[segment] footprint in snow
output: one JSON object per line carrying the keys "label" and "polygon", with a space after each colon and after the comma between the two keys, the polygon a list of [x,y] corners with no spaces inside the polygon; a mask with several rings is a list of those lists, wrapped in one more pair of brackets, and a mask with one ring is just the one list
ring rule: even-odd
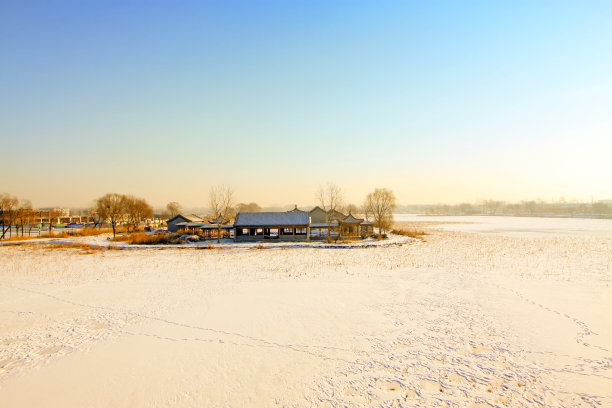
{"label": "footprint in snow", "polygon": [[61,346],[52,346],[50,347],[44,348],[38,351],[38,354],[41,355],[49,355],[57,353],[65,349]]}
{"label": "footprint in snow", "polygon": [[382,385],[383,390],[390,392],[400,391],[402,389],[402,385],[400,382],[396,381],[391,381],[387,382],[384,382]]}
{"label": "footprint in snow", "polygon": [[9,369],[19,364],[19,360],[17,359],[6,358],[8,359],[1,360],[0,363],[0,369],[8,370]]}

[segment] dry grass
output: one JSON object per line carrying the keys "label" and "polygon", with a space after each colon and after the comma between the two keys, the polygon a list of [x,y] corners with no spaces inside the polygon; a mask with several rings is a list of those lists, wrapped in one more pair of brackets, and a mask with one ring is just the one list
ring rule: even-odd
{"label": "dry grass", "polygon": [[[40,237],[55,238],[83,237],[88,236],[95,236],[105,234],[112,234],[112,228],[83,228],[79,229],[69,230],[71,232],[67,232],[68,230],[53,234],[46,234]],[[125,232],[127,230],[123,227],[121,228],[117,228],[117,233]]]}
{"label": "dry grass", "polygon": [[30,240],[39,238],[41,237],[35,236],[13,236],[9,238],[6,237],[2,239],[2,242],[10,242],[26,240]]}
{"label": "dry grass", "polygon": [[175,234],[169,234],[149,235],[141,232],[124,235],[120,235],[115,237],[113,241],[124,242],[131,245],[155,245],[170,244],[174,244],[176,240]]}
{"label": "dry grass", "polygon": [[70,249],[83,251],[79,253],[90,254],[107,249],[100,246],[96,246],[88,245],[80,243],[59,243],[57,244],[51,244],[45,245],[45,249]]}
{"label": "dry grass", "polygon": [[428,235],[429,235],[429,233],[424,231],[425,230],[413,229],[396,229],[392,230],[393,234],[411,237],[412,238],[423,239],[423,236]]}
{"label": "dry grass", "polygon": [[68,251],[72,250],[74,254],[93,254],[108,250],[116,250],[121,248],[115,245],[106,247],[75,242],[42,243],[34,241],[30,241],[26,242],[13,242],[5,244],[5,246],[18,247],[23,247],[29,251],[33,250],[44,251],[53,250]]}

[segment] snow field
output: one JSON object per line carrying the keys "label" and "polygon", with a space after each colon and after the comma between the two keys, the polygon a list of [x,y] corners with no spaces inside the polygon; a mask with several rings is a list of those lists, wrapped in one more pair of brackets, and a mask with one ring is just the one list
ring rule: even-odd
{"label": "snow field", "polygon": [[612,330],[608,311],[612,309],[612,238],[602,234],[503,234],[438,229],[422,241],[405,245],[347,249],[297,248],[195,250],[191,249],[145,249],[85,252],[80,250],[25,246],[0,247],[3,266],[0,276],[0,399],[4,406],[331,406],[608,406],[612,405]]}

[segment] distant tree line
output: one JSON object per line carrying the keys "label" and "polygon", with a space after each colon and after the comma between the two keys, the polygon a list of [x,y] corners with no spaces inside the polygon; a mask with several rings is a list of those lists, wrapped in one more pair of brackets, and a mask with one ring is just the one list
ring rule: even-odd
{"label": "distant tree line", "polygon": [[514,203],[497,200],[483,200],[475,203],[463,203],[454,205],[444,204],[400,206],[399,211],[410,213],[419,213],[431,215],[505,215],[528,216],[563,216],[572,217],[576,216],[595,217],[608,217],[612,215],[612,203],[601,201],[590,203],[560,200],[555,202],[547,202],[543,200],[531,200]]}
{"label": "distant tree line", "polygon": [[0,224],[2,228],[0,232],[0,239],[4,239],[8,233],[10,238],[12,235],[12,226],[16,226],[16,231],[18,235],[21,228],[21,235],[24,235],[25,228],[31,228],[30,225],[33,224],[33,220],[35,217],[35,213],[29,200],[19,200],[18,198],[7,193],[2,193],[0,196]]}

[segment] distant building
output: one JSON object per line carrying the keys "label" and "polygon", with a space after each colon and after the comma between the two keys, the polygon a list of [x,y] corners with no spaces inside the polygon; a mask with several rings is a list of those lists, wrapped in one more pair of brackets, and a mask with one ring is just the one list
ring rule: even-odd
{"label": "distant building", "polygon": [[245,212],[237,214],[234,224],[234,238],[236,242],[253,242],[267,240],[298,241],[306,241],[310,239],[309,216],[308,212],[296,209],[285,212]]}
{"label": "distant building", "polygon": [[301,210],[296,207],[292,210],[273,212],[241,212],[237,214],[233,225],[229,220],[221,218],[207,221],[193,214],[188,215],[180,214],[167,221],[168,231],[186,233],[197,234],[206,239],[216,238],[221,233],[221,238],[232,238],[237,242],[255,242],[271,240],[288,241],[305,241],[323,239],[329,235],[334,238],[339,236],[349,238],[363,238],[373,233],[373,224],[366,220],[355,217],[351,214],[345,215],[337,211],[327,212],[319,207],[315,207],[310,212]]}
{"label": "distant building", "polygon": [[201,236],[205,239],[211,239],[219,237],[222,238],[233,238],[233,224],[229,224],[229,220],[219,217],[218,219],[214,219],[207,222],[203,221],[195,222],[179,222],[174,224],[180,233],[184,233],[197,234]]}
{"label": "distant building", "polygon": [[351,238],[365,237],[373,233],[373,223],[364,219],[356,218],[351,214],[347,216],[340,212],[334,210],[326,211],[317,206],[309,212],[310,218],[310,239],[323,239],[328,236],[335,237],[339,234],[344,237]]}
{"label": "distant building", "polygon": [[338,226],[337,215],[336,213],[336,218],[332,216],[328,217],[328,212],[317,206],[309,212],[310,219],[311,239],[322,239],[328,235],[333,236],[337,231]]}
{"label": "distant building", "polygon": [[323,239],[329,235],[332,237],[363,238],[373,233],[373,224],[366,220],[354,217],[351,213],[347,216],[337,211],[327,212],[319,207],[316,207],[309,212],[299,210],[297,206],[293,210],[282,212],[239,213],[234,223],[234,238],[236,242],[252,242],[268,240],[293,241],[305,241]]}
{"label": "distant building", "polygon": [[41,208],[40,207],[39,211],[48,212],[53,212],[56,216],[61,217],[69,217],[70,215],[70,208],[61,206],[55,206],[57,207]]}
{"label": "distant building", "polygon": [[349,215],[345,217],[338,220],[339,226],[339,230],[342,237],[353,238],[364,237],[373,233],[373,223],[369,221],[362,219],[354,217],[350,212]]}
{"label": "distant building", "polygon": [[184,214],[179,214],[166,221],[168,231],[173,232],[178,231],[178,225],[176,224],[183,223],[203,223],[204,221],[203,219],[193,214],[189,214],[183,215]]}

